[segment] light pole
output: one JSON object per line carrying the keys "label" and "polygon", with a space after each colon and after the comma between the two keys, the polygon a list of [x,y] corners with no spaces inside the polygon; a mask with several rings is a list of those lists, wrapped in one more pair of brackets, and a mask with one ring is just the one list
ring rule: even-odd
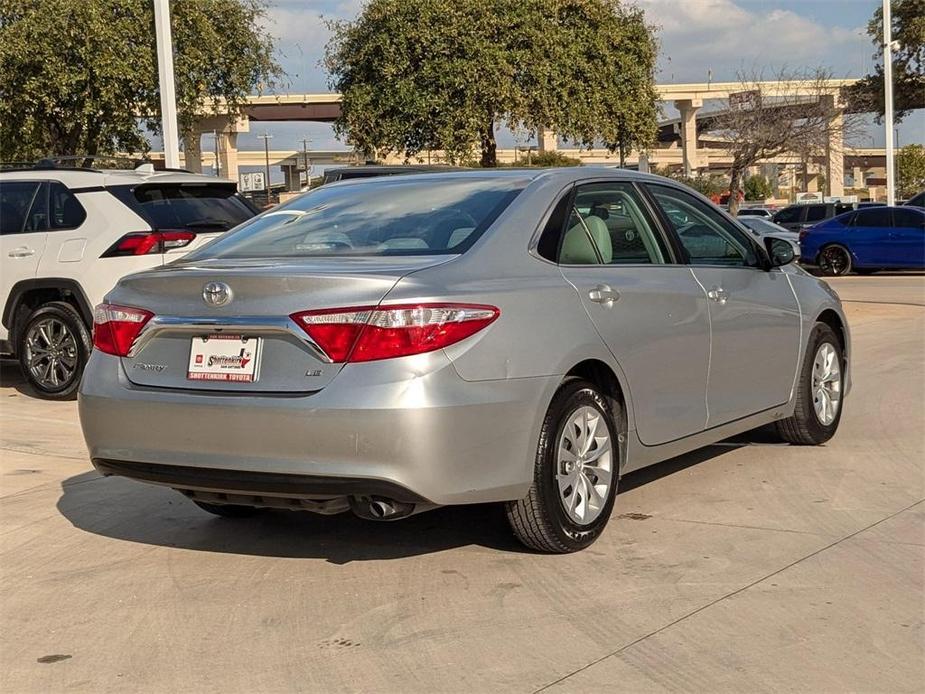
{"label": "light pole", "polygon": [[895,197],[894,130],[892,64],[893,43],[892,38],[892,24],[890,0],[883,0],[882,8],[883,32],[883,57],[884,91],[885,97],[884,110],[885,116],[887,199],[887,205],[895,205]]}
{"label": "light pole", "polygon": [[269,141],[273,136],[269,134],[265,130],[264,134],[258,136],[259,138],[264,140],[265,146],[265,173],[266,177],[265,186],[268,206],[270,203],[271,188],[270,186],[270,175],[269,152],[268,145]]}
{"label": "light pole", "polygon": [[163,145],[166,168],[179,168],[179,141],[174,76],[173,49],[170,22],[170,11],[169,0],[153,0],[159,81]]}

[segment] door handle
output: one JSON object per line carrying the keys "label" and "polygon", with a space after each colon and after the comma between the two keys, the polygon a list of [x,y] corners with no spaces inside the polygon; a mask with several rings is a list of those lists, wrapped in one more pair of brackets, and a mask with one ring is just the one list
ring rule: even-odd
{"label": "door handle", "polygon": [[35,250],[27,247],[18,247],[8,252],[8,257],[15,258],[23,258],[32,256],[35,254]]}
{"label": "door handle", "polygon": [[712,301],[719,303],[724,306],[728,298],[728,294],[723,288],[714,286],[707,293],[708,298]]}
{"label": "door handle", "polygon": [[620,294],[607,285],[601,284],[591,289],[588,294],[590,301],[604,305],[605,307],[609,307],[620,298]]}

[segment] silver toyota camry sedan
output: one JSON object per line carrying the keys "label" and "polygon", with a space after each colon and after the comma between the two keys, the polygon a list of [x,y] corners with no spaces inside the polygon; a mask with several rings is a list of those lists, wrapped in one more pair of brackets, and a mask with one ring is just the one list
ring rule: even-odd
{"label": "silver toyota camry sedan", "polygon": [[838,297],[826,284],[794,266],[791,246],[782,240],[760,243],[703,197],[665,178],[609,169],[470,171],[375,179],[325,186],[254,218],[176,263],[124,278],[95,310],[94,351],[80,387],[80,417],[91,457],[98,471],[176,488],[207,512],[239,518],[269,507],[330,514],[349,511],[370,520],[393,520],[442,505],[502,502],[516,537],[535,550],[566,553],[589,546],[610,520],[620,475],[771,422],[783,439],[794,444],[822,444],[835,434],[849,387],[850,336]]}

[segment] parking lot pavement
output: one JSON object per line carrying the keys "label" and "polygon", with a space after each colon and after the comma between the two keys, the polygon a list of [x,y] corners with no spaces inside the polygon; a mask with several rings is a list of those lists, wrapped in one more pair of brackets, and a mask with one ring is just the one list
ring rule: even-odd
{"label": "parking lot pavement", "polygon": [[[73,403],[46,403],[25,395],[12,365],[3,366],[0,393],[0,486],[2,525],[0,544],[0,688],[4,692],[205,691],[604,691],[921,691],[925,676],[925,358],[925,309],[907,298],[923,292],[925,276],[839,279],[854,334],[854,384],[837,437],[823,448],[781,446],[763,430],[625,477],[610,528],[590,550],[570,556],[543,556],[524,551],[512,540],[496,507],[443,509],[390,524],[370,524],[351,517],[272,512],[252,521],[226,521],[209,516],[172,491],[95,475],[86,458]],[[876,278],[876,299],[896,305],[862,303],[868,281]]]}

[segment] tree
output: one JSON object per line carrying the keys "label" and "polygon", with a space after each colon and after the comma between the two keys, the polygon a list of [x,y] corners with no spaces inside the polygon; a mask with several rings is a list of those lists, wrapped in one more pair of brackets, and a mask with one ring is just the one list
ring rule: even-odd
{"label": "tree", "polygon": [[[899,46],[893,53],[893,72],[895,116],[898,121],[911,110],[925,107],[925,0],[891,0],[892,38]],[[885,99],[884,95],[883,52],[883,22],[882,7],[877,7],[868,25],[867,31],[877,49],[873,56],[875,60],[881,60],[874,68],[874,74],[865,77],[846,91],[846,96],[850,101],[854,110],[877,113],[880,118],[884,115]]]}
{"label": "tree", "polygon": [[745,178],[744,189],[745,200],[750,201],[763,201],[773,195],[773,187],[766,177],[762,175],[753,175]]}
{"label": "tree", "polygon": [[[142,127],[158,133],[160,108],[152,4],[149,0],[0,0],[0,159],[27,160],[48,155],[103,154],[121,151],[147,151],[149,146]],[[262,0],[174,0],[171,5],[179,127],[185,133],[200,115],[206,115],[222,101],[222,113],[239,114],[246,96],[282,74],[272,57],[272,45],[260,25],[264,12]]]}
{"label": "tree", "polygon": [[798,73],[780,72],[770,86],[762,87],[760,76],[742,80],[741,95],[738,102],[716,116],[711,130],[723,138],[731,156],[729,209],[734,215],[740,205],[737,193],[741,188],[742,178],[747,169],[761,161],[787,153],[794,153],[806,160],[815,155],[824,154],[831,141],[845,141],[860,125],[856,117],[844,114],[837,97],[828,85],[830,74],[822,69],[811,73]]}
{"label": "tree", "polygon": [[640,10],[623,6],[616,0],[371,0],[354,22],[331,22],[333,36],[327,47],[325,61],[331,88],[343,94],[342,115],[335,125],[336,132],[367,153],[383,151],[402,152],[409,159],[422,150],[441,149],[453,160],[463,159],[476,147],[480,152],[482,166],[496,166],[495,129],[502,125],[534,132],[545,127],[585,147],[601,140],[610,150],[648,145],[655,137],[657,112],[654,79],[656,44]]}
{"label": "tree", "polygon": [[925,147],[920,144],[911,144],[900,149],[896,157],[897,179],[897,197],[909,198],[925,189]]}

